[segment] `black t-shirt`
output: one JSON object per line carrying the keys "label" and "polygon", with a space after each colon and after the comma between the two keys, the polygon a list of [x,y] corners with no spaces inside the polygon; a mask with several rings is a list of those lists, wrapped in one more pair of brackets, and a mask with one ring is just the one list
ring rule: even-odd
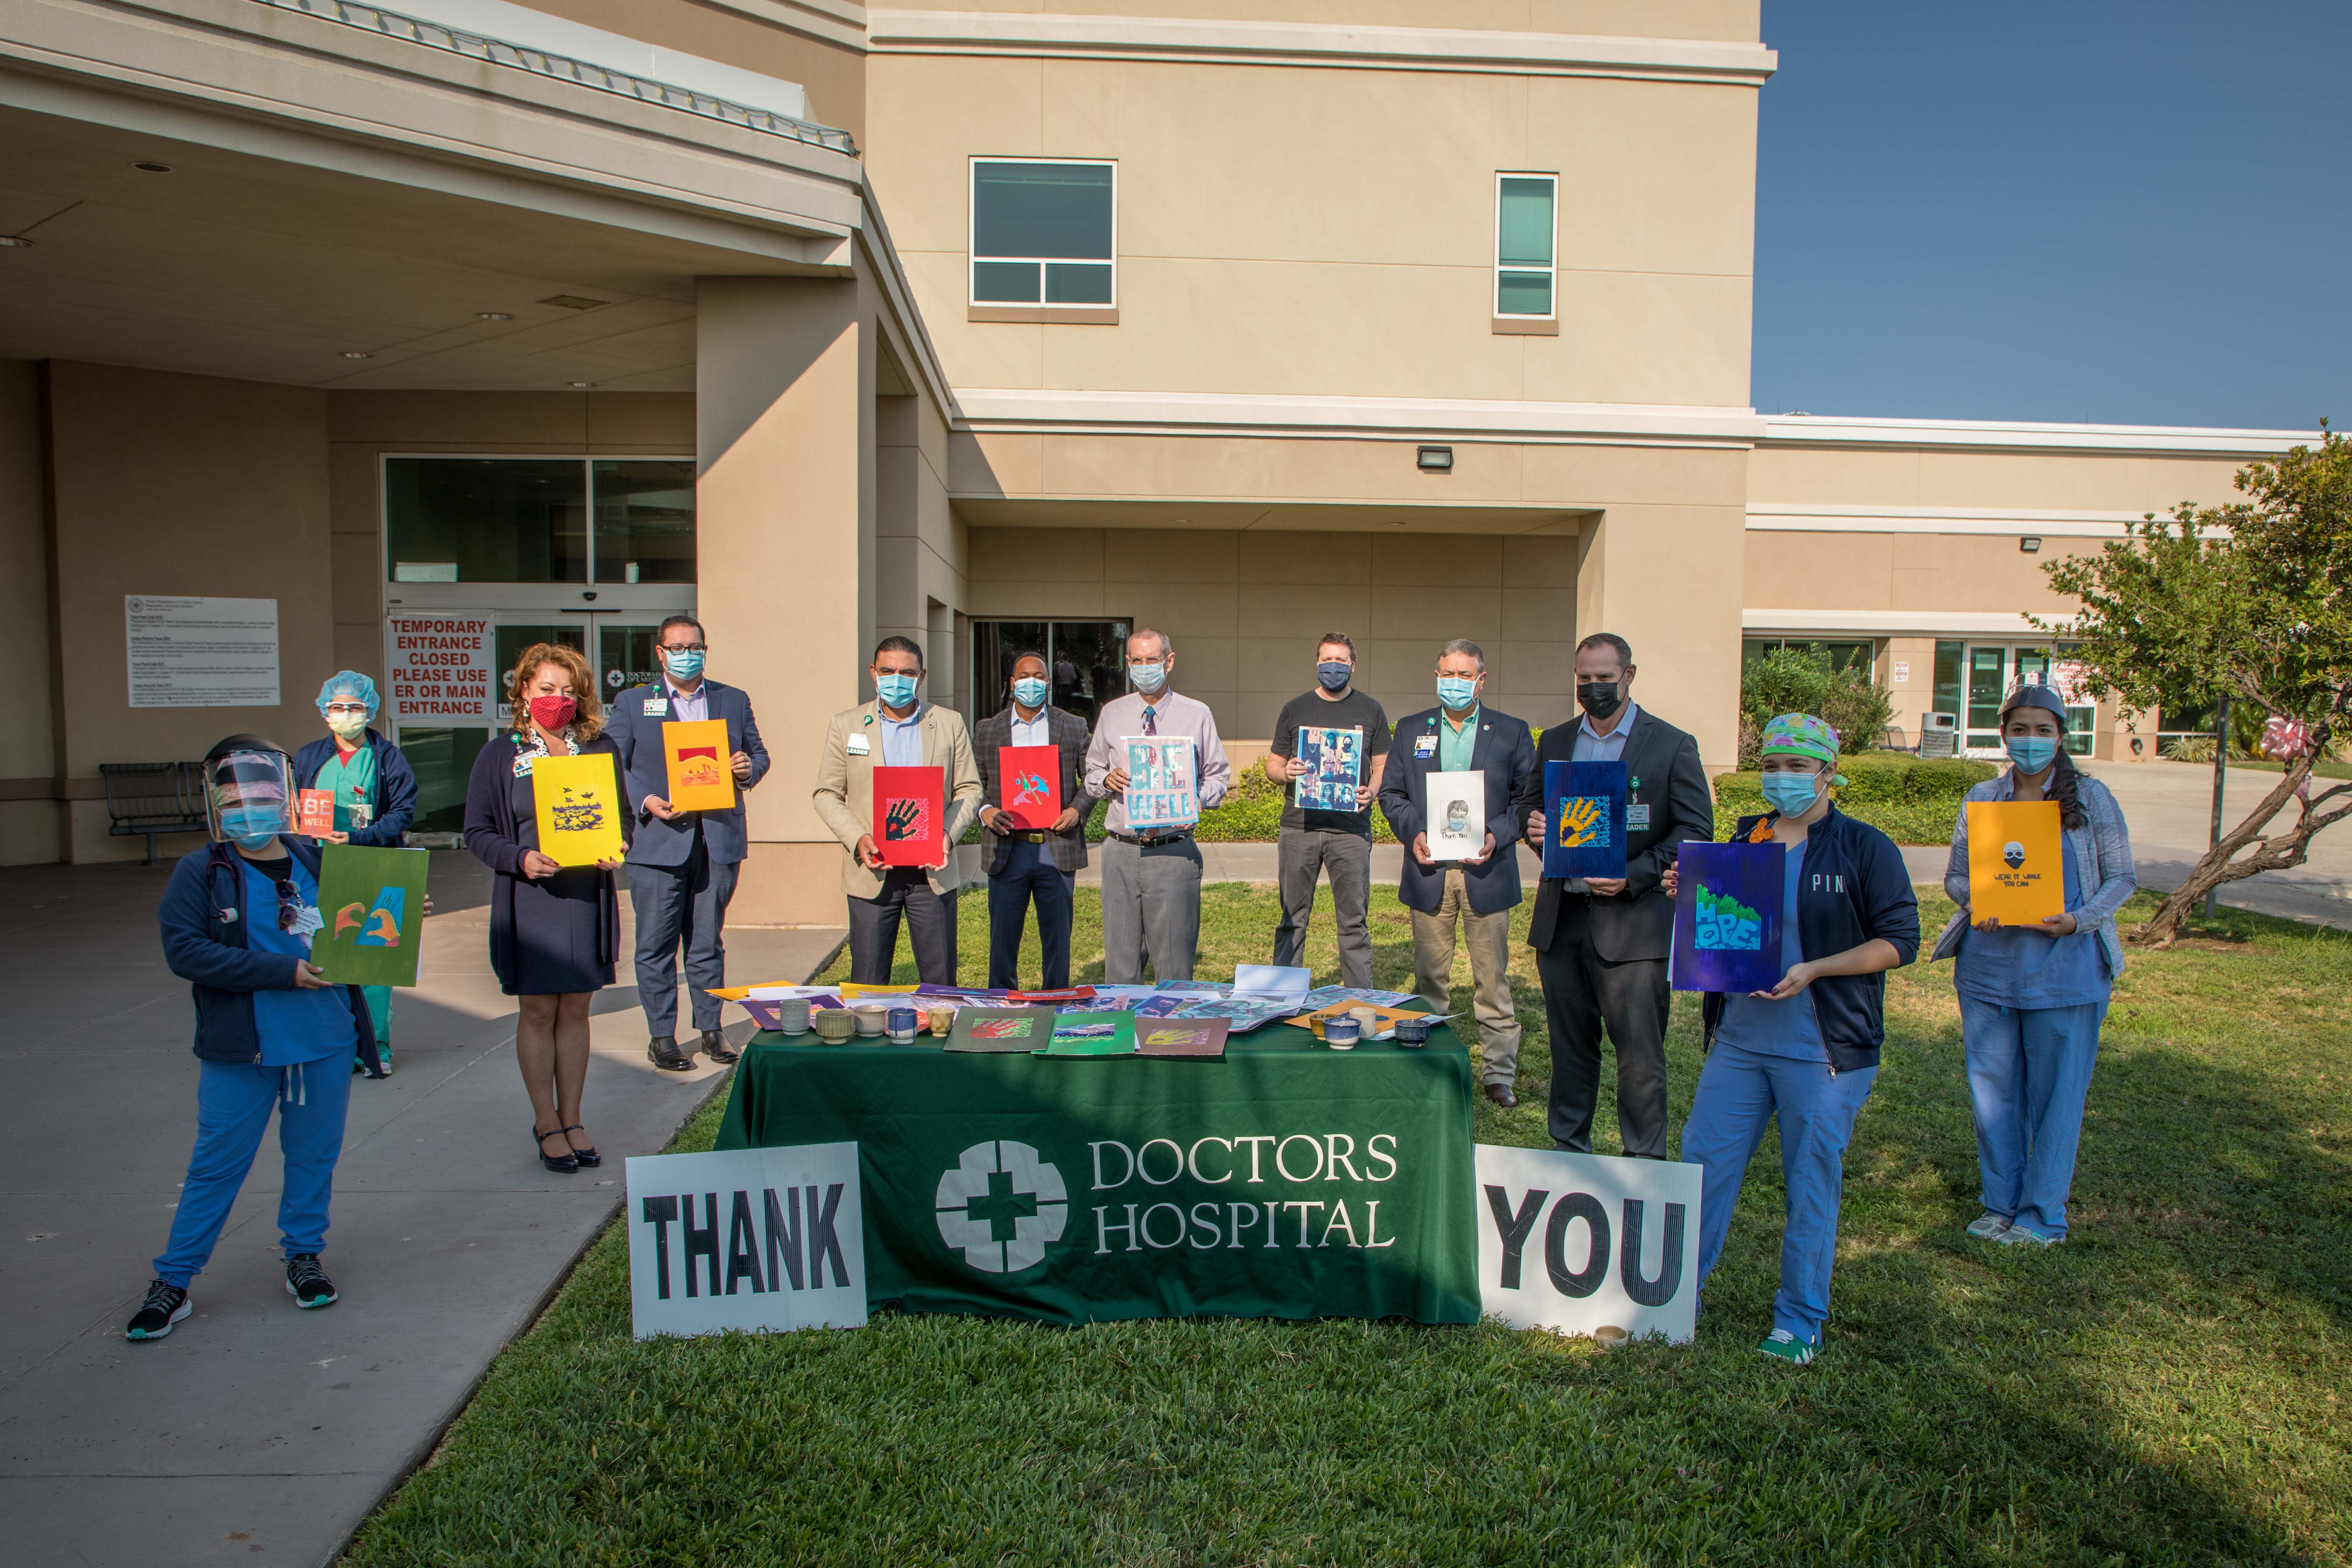
{"label": "black t-shirt", "polygon": [[[1271,752],[1286,760],[1296,756],[1300,728],[1361,729],[1363,737],[1356,780],[1359,785],[1371,782],[1371,760],[1385,755],[1391,739],[1384,711],[1379,702],[1353,687],[1340,699],[1330,701],[1313,690],[1293,699],[1281,709]],[[1280,824],[1286,828],[1335,829],[1370,837],[1370,808],[1361,811],[1308,810],[1286,803]],[[1286,786],[1286,802],[1296,798],[1295,782]]]}

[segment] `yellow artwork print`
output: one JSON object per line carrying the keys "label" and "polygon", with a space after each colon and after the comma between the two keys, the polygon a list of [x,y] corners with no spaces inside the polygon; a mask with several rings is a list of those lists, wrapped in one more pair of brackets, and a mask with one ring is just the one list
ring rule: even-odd
{"label": "yellow artwork print", "polygon": [[1605,846],[1610,842],[1608,802],[1601,797],[1563,797],[1560,803],[1560,844],[1563,848]]}
{"label": "yellow artwork print", "polygon": [[540,850],[567,867],[589,866],[625,852],[616,771],[611,754],[599,752],[582,755],[537,757],[531,774]]}

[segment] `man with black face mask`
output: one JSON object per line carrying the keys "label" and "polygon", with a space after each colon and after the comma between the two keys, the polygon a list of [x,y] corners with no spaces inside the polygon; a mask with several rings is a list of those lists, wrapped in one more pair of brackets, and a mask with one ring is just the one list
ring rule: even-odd
{"label": "man with black face mask", "polygon": [[1546,841],[1543,775],[1549,761],[1623,761],[1628,770],[1625,879],[1542,879],[1528,933],[1546,1001],[1552,1062],[1548,1122],[1556,1148],[1590,1153],[1604,1024],[1618,1059],[1618,1114],[1622,1152],[1629,1156],[1668,1159],[1666,1075],[1663,1042],[1671,1006],[1669,967],[1675,905],[1660,886],[1684,839],[1714,839],[1713,799],[1694,737],[1636,708],[1630,696],[1636,670],[1623,638],[1599,632],[1578,644],[1575,668],[1581,720],[1545,731],[1527,792],[1514,802],[1528,843],[1540,856]]}

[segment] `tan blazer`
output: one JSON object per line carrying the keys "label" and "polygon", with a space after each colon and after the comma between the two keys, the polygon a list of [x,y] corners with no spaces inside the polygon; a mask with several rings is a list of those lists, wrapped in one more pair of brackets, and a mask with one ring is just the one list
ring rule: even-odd
{"label": "tan blazer", "polygon": [[[814,810],[845,847],[841,886],[849,898],[874,899],[882,892],[882,876],[858,863],[855,851],[858,839],[871,832],[872,770],[882,763],[882,743],[877,705],[869,702],[832,716],[813,795]],[[984,790],[968,731],[961,714],[928,702],[919,715],[922,765],[943,768],[945,802],[942,837],[948,848],[948,865],[927,874],[933,891],[945,895],[959,889],[954,847],[978,816]],[[863,736],[867,747],[863,755],[850,752],[848,743],[852,736]]]}

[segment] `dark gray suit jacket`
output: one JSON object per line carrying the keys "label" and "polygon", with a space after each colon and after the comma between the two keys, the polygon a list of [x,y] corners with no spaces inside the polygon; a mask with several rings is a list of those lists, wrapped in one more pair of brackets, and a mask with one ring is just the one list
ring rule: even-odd
{"label": "dark gray suit jacket", "polygon": [[[1567,890],[1561,878],[1542,878],[1530,921],[1529,945],[1551,952],[1563,927],[1559,913],[1568,900],[1589,900],[1591,941],[1597,956],[1612,963],[1668,958],[1673,942],[1674,903],[1660,887],[1664,869],[1675,862],[1682,841],[1714,839],[1713,796],[1693,737],[1637,707],[1623,753],[1629,773],[1629,812],[1648,805],[1648,824],[1627,828],[1628,869],[1625,890],[1610,898]],[[1514,804],[1517,826],[1524,838],[1528,814],[1542,807],[1544,764],[1571,759],[1582,716],[1578,719],[1553,726],[1543,736],[1528,787]],[[1529,838],[1530,846],[1540,855],[1542,842]]]}
{"label": "dark gray suit jacket", "polygon": [[1529,727],[1524,721],[1482,706],[1471,761],[1485,774],[1487,825],[1496,839],[1496,849],[1484,865],[1443,861],[1423,868],[1412,853],[1413,839],[1427,829],[1427,774],[1441,768],[1436,747],[1423,756],[1420,742],[1440,736],[1441,710],[1434,708],[1402,718],[1394,727],[1378,797],[1382,812],[1404,850],[1399,898],[1410,908],[1434,914],[1443,896],[1445,872],[1461,868],[1472,910],[1485,915],[1517,906],[1523,896],[1516,849],[1523,832],[1513,825],[1516,800],[1529,785],[1536,757]]}
{"label": "dark gray suit jacket", "polygon": [[[1065,808],[1076,806],[1080,814],[1078,825],[1066,833],[1047,833],[1045,846],[1058,869],[1073,873],[1087,865],[1085,826],[1101,798],[1087,794],[1083,781],[1085,757],[1091,733],[1085,720],[1050,705],[1045,710],[1049,733],[1061,756],[1060,799]],[[1009,706],[980,722],[973,732],[972,745],[982,783],[982,808],[1003,805],[999,750],[1012,744],[1013,708]],[[994,876],[1003,868],[1010,857],[1010,838],[982,826],[986,873]]]}
{"label": "dark gray suit jacket", "polygon": [[[698,826],[711,863],[727,864],[742,861],[748,853],[742,793],[758,784],[769,770],[770,758],[760,737],[746,693],[705,677],[708,717],[727,721],[730,752],[743,752],[752,759],[750,779],[738,781],[737,805],[730,810],[689,813],[668,822],[646,814],[641,804],[647,795],[666,798],[669,793],[668,773],[661,742],[661,727],[667,718],[668,689],[661,684],[629,688],[613,700],[605,727],[619,753],[622,782],[635,826],[627,858],[629,864],[673,868],[687,863]],[[647,699],[660,700],[666,711],[649,715],[643,710]]]}

